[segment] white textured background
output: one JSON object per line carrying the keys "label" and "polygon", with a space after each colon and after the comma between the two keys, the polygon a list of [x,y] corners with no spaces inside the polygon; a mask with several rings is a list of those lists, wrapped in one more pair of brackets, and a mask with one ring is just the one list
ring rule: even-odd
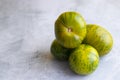
{"label": "white textured background", "polygon": [[[0,0],[0,80],[120,80],[120,0]],[[50,53],[50,46],[55,37],[54,34],[54,22],[58,16],[60,14],[65,11],[76,11],[81,13],[84,17],[88,24],[89,23],[95,23],[101,25],[105,28],[112,34],[114,41],[114,45],[112,51],[106,56],[102,58],[101,58],[99,66],[96,71],[92,74],[87,76],[80,76],[75,74],[70,70],[67,62],[62,62],[55,60],[53,56]]]}

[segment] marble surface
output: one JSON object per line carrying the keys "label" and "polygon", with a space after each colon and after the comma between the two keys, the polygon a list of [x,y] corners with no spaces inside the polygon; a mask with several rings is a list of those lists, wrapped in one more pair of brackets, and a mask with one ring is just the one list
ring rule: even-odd
{"label": "marble surface", "polygon": [[[119,69],[120,63],[120,10],[120,0],[0,0],[0,80],[120,80],[120,67]],[[86,76],[82,76],[74,74],[69,68],[68,63],[69,62],[63,62],[55,60],[53,56],[50,53],[50,46],[55,37],[54,32],[54,22],[58,16],[60,14],[65,11],[76,11],[82,14],[84,17],[87,23],[95,23],[101,25],[109,31],[112,35],[114,40],[114,44],[113,48],[109,54],[104,57],[100,59],[100,63],[98,68],[97,69],[93,74]]]}

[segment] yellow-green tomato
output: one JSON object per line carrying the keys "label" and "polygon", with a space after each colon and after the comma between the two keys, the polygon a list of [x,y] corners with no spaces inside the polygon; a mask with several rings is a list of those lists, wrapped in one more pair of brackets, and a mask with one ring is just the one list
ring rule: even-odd
{"label": "yellow-green tomato", "polygon": [[75,73],[83,75],[87,75],[90,74],[96,70],[99,64],[99,56],[97,50],[91,46],[86,44],[81,44],[79,47],[74,50],[73,51],[70,56],[69,59],[69,63],[70,67]]}
{"label": "yellow-green tomato", "polygon": [[60,45],[57,41],[58,40],[54,40],[52,43],[51,48],[50,49],[52,54],[56,59],[61,60],[68,60],[68,58],[71,52],[71,49],[66,48]]}
{"label": "yellow-green tomato", "polygon": [[100,26],[95,24],[88,24],[86,28],[87,28],[87,34],[83,42],[84,43],[88,44],[94,47],[94,49],[95,47],[98,52],[100,57],[101,56],[108,54],[111,49],[112,49],[113,43],[113,39],[111,35],[107,30]]}
{"label": "yellow-green tomato", "polygon": [[74,48],[79,46],[82,42],[86,35],[86,23],[82,16],[80,14],[76,12],[65,12],[61,14],[58,18],[55,23],[55,35],[58,42],[58,43],[67,48]]}

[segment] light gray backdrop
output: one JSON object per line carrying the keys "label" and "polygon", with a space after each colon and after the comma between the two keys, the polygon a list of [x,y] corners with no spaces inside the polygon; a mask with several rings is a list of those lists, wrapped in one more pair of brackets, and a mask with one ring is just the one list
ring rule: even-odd
{"label": "light gray backdrop", "polygon": [[[0,0],[0,80],[120,80],[120,26],[120,0]],[[97,69],[93,74],[86,76],[80,76],[75,74],[70,70],[67,62],[62,62],[55,60],[53,56],[50,53],[50,48],[51,42],[55,39],[54,30],[54,23],[59,14],[60,14],[65,11],[76,11],[82,14],[85,19],[87,23],[95,23],[101,25],[105,28],[112,34],[114,41],[114,45],[112,50],[109,54],[104,57],[100,59],[100,63],[98,68]]]}

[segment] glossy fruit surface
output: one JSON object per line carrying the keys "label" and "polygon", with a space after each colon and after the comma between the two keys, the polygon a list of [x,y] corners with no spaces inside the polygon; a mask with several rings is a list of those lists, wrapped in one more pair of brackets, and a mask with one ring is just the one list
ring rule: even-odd
{"label": "glossy fruit surface", "polygon": [[96,49],[89,45],[83,44],[82,44],[72,52],[69,58],[69,63],[71,68],[75,73],[83,75],[87,75],[95,71],[98,66],[99,62],[99,57],[98,53]]}
{"label": "glossy fruit surface", "polygon": [[65,48],[58,43],[57,40],[54,40],[52,43],[51,48],[50,49],[52,54],[56,59],[61,60],[68,60],[69,55],[70,53],[70,49]]}
{"label": "glossy fruit surface", "polygon": [[100,56],[106,55],[108,52],[109,54],[109,52],[112,48],[113,44],[113,40],[111,35],[107,30],[102,27],[98,25],[92,24],[88,24],[86,28],[87,28],[87,34],[83,42],[84,43],[88,44],[92,46],[97,49],[98,52]]}
{"label": "glossy fruit surface", "polygon": [[86,23],[82,16],[80,14],[76,12],[65,12],[61,14],[58,18],[55,23],[55,35],[58,42],[58,43],[67,48],[74,48],[79,46],[82,42],[86,35]]}

